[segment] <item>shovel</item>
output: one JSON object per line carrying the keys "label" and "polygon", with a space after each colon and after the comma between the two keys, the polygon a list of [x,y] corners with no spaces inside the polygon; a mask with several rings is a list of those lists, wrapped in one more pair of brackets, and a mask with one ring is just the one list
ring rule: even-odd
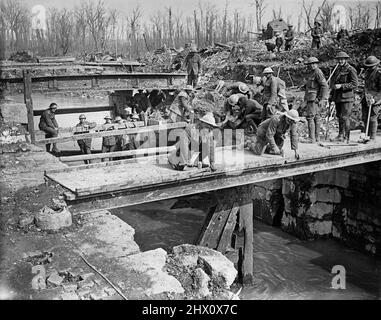
{"label": "shovel", "polygon": [[368,135],[370,121],[371,107],[366,100],[366,98],[365,97],[365,102],[366,102],[369,108],[368,113],[367,122],[366,126],[365,137],[361,138],[361,136],[358,142],[360,143],[364,143],[364,144],[370,141],[370,137]]}

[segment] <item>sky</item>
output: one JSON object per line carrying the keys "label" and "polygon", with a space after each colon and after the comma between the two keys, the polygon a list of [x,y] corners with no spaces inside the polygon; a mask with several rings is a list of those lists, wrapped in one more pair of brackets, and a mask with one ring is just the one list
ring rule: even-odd
{"label": "sky", "polygon": [[[205,3],[209,3],[215,6],[216,10],[222,13],[225,5],[225,0],[167,0],[163,1],[157,0],[103,0],[107,7],[114,8],[118,8],[121,16],[127,16],[138,3],[142,9],[144,18],[147,19],[152,15],[159,10],[165,10],[166,7],[172,7],[174,12],[181,12],[185,16],[192,14],[193,10],[197,9],[199,2]],[[283,16],[285,20],[289,15],[291,18],[291,22],[296,24],[298,15],[301,8],[301,0],[265,0],[267,7],[262,21],[267,21],[272,19],[272,9],[278,10],[281,5]],[[31,6],[38,4],[48,7],[52,7],[63,8],[61,7],[71,8],[80,2],[80,0],[21,0]],[[228,0],[228,7],[231,13],[236,9],[247,16],[249,14],[255,15],[255,9],[251,4],[254,0]],[[338,4],[354,5],[358,2],[368,3],[372,6],[375,1],[366,0],[346,1],[338,0],[333,3]],[[316,5],[323,0],[318,1],[315,0]],[[99,0],[91,0],[90,1],[96,2]],[[305,0],[308,2],[313,0]]]}

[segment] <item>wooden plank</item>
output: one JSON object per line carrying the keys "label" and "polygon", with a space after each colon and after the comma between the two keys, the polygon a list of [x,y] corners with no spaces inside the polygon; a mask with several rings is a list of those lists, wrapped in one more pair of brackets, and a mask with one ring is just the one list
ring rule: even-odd
{"label": "wooden plank", "polygon": [[[107,74],[86,74],[66,75],[44,76],[36,76],[32,78],[32,82],[48,82],[53,80],[64,81],[75,81],[90,80],[94,78],[101,80],[133,80],[137,79],[146,80],[162,79],[163,80],[176,78],[181,79],[181,78],[185,79],[187,75],[186,73],[109,73]],[[0,78],[0,82],[19,83],[23,83],[23,78],[17,77],[11,78],[5,77]]]}
{"label": "wooden plank", "polygon": [[[93,106],[91,107],[85,107],[65,108],[58,108],[56,112],[56,115],[72,114],[79,113],[85,113],[102,112],[111,111],[113,107],[109,106]],[[42,114],[45,110],[34,110],[33,115],[36,116],[41,116]]]}
{"label": "wooden plank", "polygon": [[98,138],[110,136],[124,135],[133,134],[140,134],[149,132],[162,131],[176,129],[181,129],[186,127],[187,123],[183,122],[173,123],[163,125],[147,126],[138,128],[128,129],[110,130],[106,131],[94,132],[82,134],[73,135],[73,136],[53,138],[44,139],[36,141],[37,144],[42,144],[59,143],[75,141],[84,139],[93,138]]}
{"label": "wooden plank", "polygon": [[31,138],[31,142],[34,144],[36,140],[35,137],[34,125],[33,110],[32,92],[32,88],[31,75],[30,70],[23,70],[24,95],[24,100],[27,110],[28,126],[28,130],[30,134]]}
{"label": "wooden plank", "polygon": [[234,202],[233,206],[230,211],[226,224],[224,228],[220,239],[217,248],[217,250],[224,254],[230,247],[231,240],[232,238],[233,232],[235,228],[237,220],[237,215],[239,208],[239,206],[235,203]]}
{"label": "wooden plank", "polygon": [[210,247],[208,248],[216,249],[218,245],[221,236],[222,230],[225,225],[231,210],[227,204],[218,204],[203,234],[200,239],[199,244],[201,246]]}
{"label": "wooden plank", "polygon": [[249,198],[245,197],[240,204],[240,217],[242,220],[242,224],[240,227],[240,232],[243,228],[244,232],[244,246],[243,250],[242,273],[242,280],[243,284],[250,285],[253,283],[253,221],[253,201]]}
{"label": "wooden plank", "polygon": [[[356,155],[348,154],[348,158],[335,157],[329,161],[326,159],[315,159],[315,161],[302,162],[297,162],[297,167],[292,163],[276,164],[265,167],[259,167],[258,163],[252,162],[252,168],[236,174],[230,174],[225,171],[210,173],[204,173],[200,178],[188,179],[183,175],[181,180],[172,179],[172,181],[161,184],[155,184],[141,188],[136,188],[112,191],[114,196],[110,196],[110,193],[100,194],[95,194],[82,197],[77,197],[73,210],[80,212],[95,209],[116,208],[156,201],[170,199],[176,197],[191,195],[204,192],[218,190],[280,178],[313,172],[338,168],[376,161],[381,161],[381,151],[378,147],[374,152],[368,153],[362,152]],[[151,170],[149,166],[145,166],[145,170]]]}
{"label": "wooden plank", "polygon": [[105,153],[76,155],[75,156],[59,157],[60,161],[65,162],[74,162],[78,161],[91,160],[109,158],[118,157],[137,156],[157,154],[170,152],[176,148],[174,145],[170,147],[166,147],[148,148],[132,150]]}

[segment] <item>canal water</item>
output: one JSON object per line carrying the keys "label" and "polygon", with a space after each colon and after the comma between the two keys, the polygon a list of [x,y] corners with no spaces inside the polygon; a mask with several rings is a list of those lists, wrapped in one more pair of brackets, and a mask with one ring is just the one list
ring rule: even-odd
{"label": "canal water", "polygon": [[[360,252],[351,249],[332,239],[313,241],[303,241],[276,228],[266,225],[255,219],[254,228],[254,263],[255,281],[253,286],[244,288],[239,298],[253,300],[262,299],[381,299],[381,261]],[[200,232],[207,213],[207,194],[200,195],[111,210],[112,212],[135,229],[135,240],[143,251],[162,248],[169,252],[174,246],[186,243],[194,244]],[[346,289],[331,289],[332,280],[335,274],[331,273],[333,267],[338,265],[343,266],[346,271]]]}

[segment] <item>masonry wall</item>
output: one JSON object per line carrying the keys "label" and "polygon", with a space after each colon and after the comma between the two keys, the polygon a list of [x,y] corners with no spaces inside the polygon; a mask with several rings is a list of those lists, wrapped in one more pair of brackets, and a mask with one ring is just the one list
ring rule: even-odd
{"label": "masonry wall", "polygon": [[256,184],[254,198],[254,213],[256,217],[271,225],[279,226],[287,232],[295,235],[302,239],[312,239],[333,237],[353,247],[381,256],[381,163],[377,162],[338,169],[274,180],[270,182]]}

